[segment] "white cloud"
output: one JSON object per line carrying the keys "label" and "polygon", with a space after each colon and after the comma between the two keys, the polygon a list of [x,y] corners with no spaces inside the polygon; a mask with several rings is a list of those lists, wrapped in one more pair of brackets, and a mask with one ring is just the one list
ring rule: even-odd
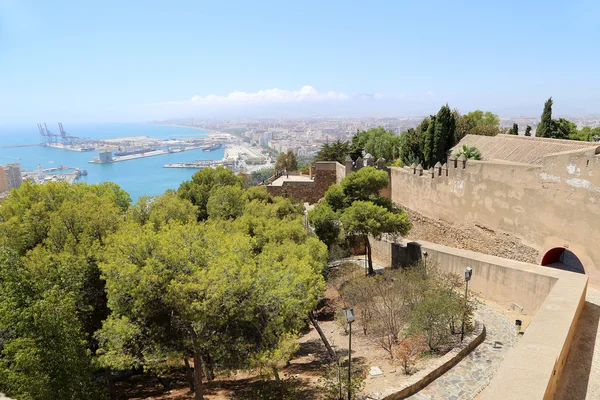
{"label": "white cloud", "polygon": [[236,91],[224,96],[213,94],[202,96],[196,95],[187,101],[177,102],[168,102],[168,104],[194,105],[203,106],[255,105],[285,103],[314,102],[336,100],[348,100],[352,96],[346,93],[330,91],[321,93],[311,86],[304,86],[300,90],[294,91],[279,89],[272,89],[260,90],[256,92],[244,92]]}

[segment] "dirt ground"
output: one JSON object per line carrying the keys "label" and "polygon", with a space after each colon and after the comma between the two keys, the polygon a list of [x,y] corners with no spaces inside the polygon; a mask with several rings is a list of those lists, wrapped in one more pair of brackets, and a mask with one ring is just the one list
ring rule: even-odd
{"label": "dirt ground", "polygon": [[[321,398],[318,392],[319,380],[325,371],[327,352],[316,330],[311,325],[310,330],[299,339],[300,348],[288,366],[279,371],[282,379],[293,378],[297,392],[295,397],[308,400]],[[369,367],[378,366],[384,374],[377,377],[367,376],[364,393],[375,393],[392,384],[397,385],[409,377],[398,367],[390,362],[388,353],[378,345],[372,342],[364,335],[360,326],[354,325],[352,337],[352,363],[363,367],[368,374]],[[170,382],[171,389],[167,391],[157,378],[146,375],[134,376],[117,385],[120,399],[145,400],[193,400],[193,393],[188,390],[184,373],[182,371],[161,379]],[[267,382],[256,373],[240,372],[227,376],[219,376],[213,381],[205,384],[205,400],[225,400],[249,398],[251,391],[270,385],[274,385],[273,381]],[[319,315],[319,323],[330,343],[344,364],[347,365],[348,347],[348,337],[343,328],[335,321],[333,312],[339,301],[336,290],[328,288],[326,293],[328,300],[327,305]],[[417,369],[426,368],[436,358],[424,358],[416,365]]]}

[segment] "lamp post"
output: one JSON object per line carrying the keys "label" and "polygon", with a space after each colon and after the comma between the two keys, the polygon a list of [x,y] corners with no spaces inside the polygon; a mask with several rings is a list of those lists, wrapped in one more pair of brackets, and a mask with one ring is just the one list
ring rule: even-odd
{"label": "lamp post", "polygon": [[351,344],[352,324],[355,320],[354,312],[353,309],[344,309],[344,313],[346,321],[349,325],[349,339],[348,362],[348,400],[351,400],[352,393],[351,392]]}
{"label": "lamp post", "polygon": [[464,306],[462,322],[461,331],[461,341],[462,343],[464,337],[465,317],[467,304],[468,286],[472,273],[472,268],[468,266],[465,270],[464,275],[465,281],[466,283],[464,301]]}

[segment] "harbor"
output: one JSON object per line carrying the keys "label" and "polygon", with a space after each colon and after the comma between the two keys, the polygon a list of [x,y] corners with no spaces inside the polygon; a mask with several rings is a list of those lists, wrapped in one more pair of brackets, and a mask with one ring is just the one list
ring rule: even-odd
{"label": "harbor", "polygon": [[23,181],[31,181],[40,184],[44,184],[50,182],[65,182],[72,184],[79,178],[82,176],[87,176],[87,171],[74,167],[70,167],[61,165],[57,167],[47,168],[43,169],[39,164],[37,170],[22,170],[22,177]]}
{"label": "harbor", "polygon": [[[272,167],[273,161],[263,148],[249,144],[228,133],[171,126],[160,126],[148,124],[97,124],[93,125],[78,125],[69,129],[65,124],[62,131],[71,131],[80,138],[66,138],[75,135],[65,132],[65,141],[52,139],[52,143],[47,143],[47,137],[40,143],[39,128],[26,127],[1,132],[3,139],[0,148],[0,164],[19,162],[23,176],[29,181],[43,183],[58,181],[72,183],[97,183],[109,181],[117,183],[131,194],[133,202],[140,196],[147,195],[152,196],[177,187],[199,170],[221,165],[236,171],[252,172],[257,169]],[[102,163],[89,163],[94,158],[99,157],[101,152],[110,152],[113,161]],[[43,175],[38,172],[41,163]],[[85,150],[89,146],[95,150]]]}
{"label": "harbor", "polygon": [[226,160],[200,160],[196,161],[179,163],[166,164],[162,167],[167,168],[189,168],[194,169],[213,168],[218,166],[222,166],[232,168],[235,166],[235,162]]}

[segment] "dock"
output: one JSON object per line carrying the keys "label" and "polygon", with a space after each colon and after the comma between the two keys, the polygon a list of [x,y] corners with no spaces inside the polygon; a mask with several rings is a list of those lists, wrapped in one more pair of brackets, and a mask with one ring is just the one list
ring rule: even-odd
{"label": "dock", "polygon": [[162,149],[158,150],[154,150],[142,153],[128,155],[122,156],[116,156],[112,157],[108,160],[104,160],[98,157],[97,157],[92,160],[88,161],[89,163],[98,164],[110,163],[119,162],[149,157],[181,152],[185,151],[201,149],[203,146],[188,146],[183,148],[179,148],[175,150]]}
{"label": "dock", "polygon": [[220,160],[199,160],[197,161],[180,163],[166,164],[162,166],[165,168],[181,168],[200,169],[213,167],[220,166],[230,167],[234,165],[234,161]]}

